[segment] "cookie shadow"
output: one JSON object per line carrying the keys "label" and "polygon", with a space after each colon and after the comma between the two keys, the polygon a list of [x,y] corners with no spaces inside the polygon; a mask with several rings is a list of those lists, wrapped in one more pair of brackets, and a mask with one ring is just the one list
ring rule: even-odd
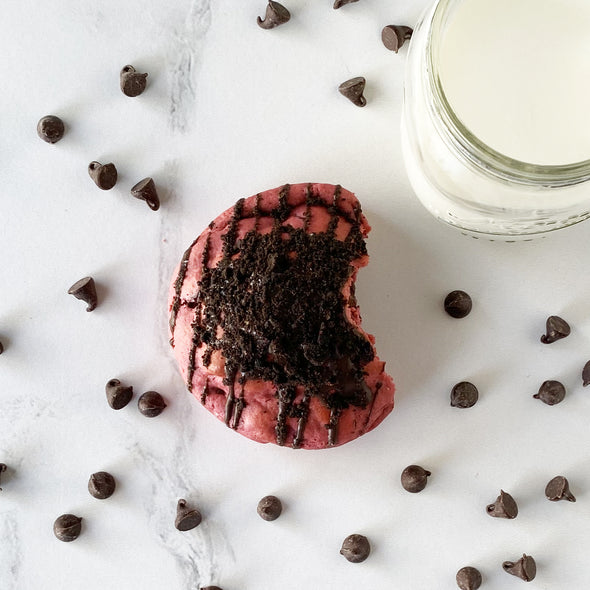
{"label": "cookie shadow", "polygon": [[371,257],[371,263],[360,271],[356,286],[356,292],[363,320],[364,329],[375,336],[377,353],[396,383],[398,401],[418,390],[436,373],[449,354],[444,345],[433,337],[441,321],[446,319],[438,298],[438,293],[445,293],[445,285],[439,275],[442,264],[434,246],[420,240],[401,224],[394,223],[380,215],[373,215],[368,210],[367,215],[372,227],[367,246]]}

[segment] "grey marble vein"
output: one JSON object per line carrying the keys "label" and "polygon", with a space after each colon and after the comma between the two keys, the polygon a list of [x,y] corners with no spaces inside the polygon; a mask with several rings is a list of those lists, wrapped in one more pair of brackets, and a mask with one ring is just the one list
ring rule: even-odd
{"label": "grey marble vein", "polygon": [[5,424],[10,426],[11,431],[21,427],[22,422],[27,429],[31,421],[36,421],[42,418],[47,418],[56,419],[58,415],[56,411],[55,404],[48,400],[26,395],[19,395],[21,396],[9,397],[2,402],[2,415],[0,419],[0,424]]}
{"label": "grey marble vein", "polygon": [[171,366],[176,366],[172,362],[172,356],[168,333],[168,323],[167,300],[173,271],[180,259],[181,246],[179,242],[179,233],[175,222],[177,218],[173,215],[175,208],[177,195],[176,188],[178,182],[179,170],[178,160],[172,159],[164,162],[163,182],[167,190],[163,195],[163,205],[160,217],[159,241],[161,245],[165,241],[166,245],[159,248],[158,275],[157,316],[158,320],[154,326],[157,331],[157,341],[160,352],[171,360]]}
{"label": "grey marble vein", "polygon": [[[128,447],[137,465],[152,481],[152,492],[143,504],[144,512],[156,539],[175,559],[186,589],[217,583],[221,568],[233,555],[220,523],[211,524],[207,517],[207,500],[195,485],[197,480],[191,451],[194,447],[195,433],[192,426],[196,421],[194,415],[198,410],[197,405],[186,390],[176,366],[169,343],[167,301],[173,271],[180,259],[183,249],[178,223],[181,212],[178,202],[178,189],[181,170],[180,161],[172,158],[164,162],[161,178],[164,189],[161,194],[162,204],[159,232],[159,240],[163,245],[159,250],[157,308],[155,325],[157,346],[161,353],[169,359],[170,383],[169,389],[178,391],[172,411],[178,412],[182,417],[178,422],[176,439],[171,446],[155,448],[150,445],[129,441]],[[176,501],[182,497],[203,512],[203,522],[197,529],[183,533],[175,529]],[[202,3],[194,2],[193,7]]]}
{"label": "grey marble vein", "polygon": [[186,133],[190,127],[194,113],[195,100],[197,91],[197,68],[200,58],[199,53],[203,46],[205,37],[211,23],[211,11],[210,0],[192,0],[190,4],[183,28],[174,31],[174,39],[170,46],[168,57],[168,68],[171,73],[169,96],[169,126],[175,132]]}
{"label": "grey marble vein", "polygon": [[[201,505],[204,499],[190,478],[191,462],[187,449],[191,449],[194,438],[193,430],[185,426],[179,434],[177,442],[172,452],[165,457],[157,454],[151,450],[138,444],[132,445],[131,450],[136,462],[152,481],[152,494],[144,500],[143,508],[156,540],[175,558],[184,583],[183,587],[192,588],[211,583],[218,578],[221,563],[217,554],[219,549],[225,549],[227,544],[222,531],[219,527],[214,527],[208,522],[206,506]],[[189,504],[203,511],[203,522],[198,528],[183,533],[175,529],[176,502],[180,498],[185,498]],[[187,395],[183,403],[190,404],[190,396]],[[186,414],[191,413],[189,408]]]}
{"label": "grey marble vein", "polygon": [[22,556],[17,523],[16,511],[0,512],[0,539],[2,539],[2,548],[0,551],[0,558],[1,586],[3,590],[15,590],[20,587],[19,580],[19,576],[21,568]]}

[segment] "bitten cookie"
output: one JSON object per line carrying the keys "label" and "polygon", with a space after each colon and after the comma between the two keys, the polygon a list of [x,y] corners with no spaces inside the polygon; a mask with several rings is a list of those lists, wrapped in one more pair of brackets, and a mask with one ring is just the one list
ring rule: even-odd
{"label": "bitten cookie", "polygon": [[242,200],[216,218],[188,248],[174,274],[169,299],[171,345],[188,388],[203,405],[229,427],[255,441],[309,449],[318,449],[344,444],[375,428],[393,410],[394,384],[376,355],[373,336],[363,331],[354,287],[358,269],[369,263],[365,240],[370,229],[357,198],[343,187],[325,184],[285,185]]}

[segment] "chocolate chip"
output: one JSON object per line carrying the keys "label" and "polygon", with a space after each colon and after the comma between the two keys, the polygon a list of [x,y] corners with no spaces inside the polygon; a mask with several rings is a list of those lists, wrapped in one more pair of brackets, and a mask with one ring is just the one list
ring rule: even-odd
{"label": "chocolate chip", "polygon": [[138,407],[140,412],[147,417],[155,417],[162,413],[162,412],[167,406],[161,394],[155,391],[148,391],[141,395],[138,401]]}
{"label": "chocolate chip", "polygon": [[504,571],[518,577],[523,580],[529,582],[535,578],[536,574],[536,564],[534,558],[525,554],[523,554],[522,558],[516,562],[506,561],[502,564]]}
{"label": "chocolate chip", "polygon": [[401,475],[401,482],[404,489],[409,492],[414,493],[422,491],[427,486],[427,478],[432,473],[416,465],[410,465],[404,469]]}
{"label": "chocolate chip", "polygon": [[533,395],[534,399],[539,399],[548,405],[554,405],[560,403],[564,398],[566,394],[565,387],[559,381],[551,380],[543,382],[539,389],[538,393]]}
{"label": "chocolate chip", "polygon": [[106,384],[105,388],[107,400],[110,407],[115,410],[120,410],[128,404],[132,398],[133,394],[133,387],[123,385],[119,379],[111,379]]}
{"label": "chocolate chip", "polygon": [[404,45],[405,41],[410,39],[414,30],[408,26],[388,25],[383,28],[381,36],[384,46],[388,49],[397,53],[402,46]]}
{"label": "chocolate chip", "polygon": [[143,93],[146,87],[148,73],[138,73],[132,65],[125,65],[120,72],[120,88],[125,95],[129,97],[135,97]]}
{"label": "chocolate chip", "polygon": [[4,351],[4,347],[1,341],[0,342],[0,353],[1,355]]}
{"label": "chocolate chip", "polygon": [[450,406],[464,409],[465,408],[469,408],[476,404],[478,400],[478,390],[476,386],[469,382],[458,382],[452,389]]}
{"label": "chocolate chip", "polygon": [[333,7],[334,9],[338,9],[345,5],[359,1],[357,0],[335,0],[334,3]]}
{"label": "chocolate chip", "polygon": [[514,519],[518,514],[518,507],[513,497],[502,490],[494,503],[487,506],[486,511],[490,516],[499,518]]}
{"label": "chocolate chip", "polygon": [[93,311],[97,305],[97,295],[95,283],[93,277],[84,277],[76,282],[69,288],[68,293],[74,296],[74,297],[87,303],[86,311],[89,312]]}
{"label": "chocolate chip", "polygon": [[548,483],[545,489],[545,496],[551,501],[566,500],[570,502],[575,502],[576,499],[569,489],[569,481],[563,476],[556,476]]}
{"label": "chocolate chip", "polygon": [[116,484],[114,477],[108,472],[101,471],[95,473],[90,476],[88,484],[88,492],[94,497],[98,499],[107,499],[115,492]]}
{"label": "chocolate chip", "polygon": [[198,526],[202,520],[202,516],[199,510],[188,508],[185,499],[179,499],[177,505],[177,513],[175,521],[175,527],[180,531],[188,531]]}
{"label": "chocolate chip", "polygon": [[[6,471],[7,469],[7,465],[3,463],[0,463],[0,475]],[[2,489],[0,486],[0,491],[2,491]]]}
{"label": "chocolate chip", "polygon": [[352,534],[344,539],[340,552],[349,562],[356,563],[363,562],[369,556],[371,549],[369,541],[365,536],[358,534]]}
{"label": "chocolate chip", "polygon": [[583,386],[585,387],[589,385],[590,383],[590,361],[588,361],[585,365],[583,369],[582,374]]}
{"label": "chocolate chip", "polygon": [[468,566],[460,569],[456,575],[456,580],[458,587],[462,590],[478,590],[482,583],[482,576],[478,569]]}
{"label": "chocolate chip", "polygon": [[546,321],[546,334],[541,336],[541,342],[546,344],[551,343],[566,337],[570,334],[571,328],[567,322],[558,316],[550,316]]}
{"label": "chocolate chip", "polygon": [[472,299],[467,293],[461,290],[454,290],[447,295],[444,300],[444,309],[451,317],[459,319],[467,316],[470,312],[472,308]]}
{"label": "chocolate chip", "polygon": [[42,140],[48,143],[53,144],[59,141],[63,137],[65,129],[63,121],[59,117],[52,115],[41,117],[37,125],[37,134]]}
{"label": "chocolate chip", "polygon": [[115,166],[112,162],[104,165],[96,161],[92,161],[87,168],[90,176],[98,187],[103,190],[109,190],[113,188],[117,181],[117,171]]}
{"label": "chocolate chip", "polygon": [[282,514],[282,503],[278,497],[270,495],[262,498],[259,502],[257,508],[257,512],[260,517],[266,521],[274,521]]}
{"label": "chocolate chip", "polygon": [[257,16],[257,22],[260,27],[264,29],[271,29],[284,24],[289,21],[291,16],[289,11],[281,4],[271,0],[268,3],[264,20]]}
{"label": "chocolate chip", "polygon": [[363,94],[367,80],[363,77],[355,77],[344,82],[338,88],[339,92],[357,106],[362,107],[366,106],[366,100]]}
{"label": "chocolate chip", "polygon": [[56,519],[53,526],[54,535],[61,541],[66,542],[74,541],[80,535],[82,518],[79,517],[72,514],[63,514]]}
{"label": "chocolate chip", "polygon": [[205,587],[201,587],[200,590],[222,590],[220,587],[216,586],[209,586]]}
{"label": "chocolate chip", "polygon": [[160,202],[153,179],[150,177],[146,177],[140,181],[131,188],[131,195],[136,198],[145,201],[150,208],[154,211],[158,210],[160,206]]}

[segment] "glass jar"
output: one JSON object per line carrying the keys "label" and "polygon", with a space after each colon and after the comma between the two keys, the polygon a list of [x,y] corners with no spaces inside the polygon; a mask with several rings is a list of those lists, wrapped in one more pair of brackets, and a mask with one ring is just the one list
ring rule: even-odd
{"label": "glass jar", "polygon": [[426,12],[414,31],[409,48],[405,86],[402,138],[404,157],[409,179],[418,198],[436,218],[474,236],[511,240],[528,238],[575,224],[590,217],[590,160],[564,165],[536,165],[513,159],[491,148],[472,133],[461,121],[446,98],[440,76],[440,46],[454,9],[466,0],[438,0]]}

